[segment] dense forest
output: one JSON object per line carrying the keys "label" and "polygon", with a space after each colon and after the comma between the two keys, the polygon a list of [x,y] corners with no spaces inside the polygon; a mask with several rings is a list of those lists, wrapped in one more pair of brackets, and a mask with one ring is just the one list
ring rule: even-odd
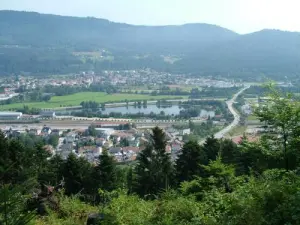
{"label": "dense forest", "polygon": [[298,49],[300,45],[300,34],[295,32],[286,32],[275,30],[266,30],[245,35],[240,35],[232,31],[214,25],[204,24],[188,24],[180,26],[136,26],[112,22],[104,19],[68,17],[62,16],[40,14],[32,12],[0,11],[0,75],[20,74],[32,74],[37,75],[69,73],[92,70],[98,72],[105,70],[137,69],[146,67],[162,71],[192,74],[196,76],[201,75],[210,75],[242,78],[250,80],[270,78],[284,80],[285,76],[293,78],[299,76],[299,68],[300,55]]}
{"label": "dense forest", "polygon": [[256,115],[265,125],[263,134],[258,142],[250,143],[245,137],[238,145],[229,140],[218,140],[213,137],[208,137],[202,146],[193,141],[186,142],[177,158],[173,158],[165,150],[167,142],[165,133],[158,127],[152,129],[148,144],[139,154],[134,164],[116,164],[106,150],[100,155],[97,165],[92,165],[82,158],[78,158],[72,154],[64,161],[58,156],[51,157],[39,143],[25,144],[23,139],[6,138],[0,133],[0,224],[53,224],[74,225],[78,224],[149,225],[157,224],[162,225],[180,224],[185,225],[212,225],[222,224],[268,225],[299,224],[300,219],[299,200],[299,191],[300,179],[299,175],[300,117],[300,106],[294,102],[291,95],[271,89],[268,103],[260,105],[256,110]]}

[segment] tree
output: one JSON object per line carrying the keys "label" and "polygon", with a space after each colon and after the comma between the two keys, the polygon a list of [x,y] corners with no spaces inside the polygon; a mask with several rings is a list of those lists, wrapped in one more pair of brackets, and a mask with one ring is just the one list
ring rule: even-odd
{"label": "tree", "polygon": [[142,151],[140,153],[137,158],[137,164],[135,168],[136,178],[134,184],[133,191],[140,195],[140,196],[145,197],[148,195],[157,195],[160,191],[165,190],[169,187],[170,180],[173,175],[173,167],[170,156],[165,150],[166,146],[166,138],[165,134],[162,129],[157,127],[153,128],[150,140],[150,144]]}
{"label": "tree", "polygon": [[50,135],[48,142],[48,144],[52,145],[55,149],[56,148],[58,144],[59,140],[59,136],[57,135]]}
{"label": "tree", "polygon": [[223,163],[228,164],[234,164],[238,162],[239,160],[239,153],[240,153],[238,149],[236,144],[230,140],[226,139],[220,141],[220,155]]}
{"label": "tree", "polygon": [[0,224],[3,225],[22,225],[31,224],[32,219],[36,216],[34,211],[28,211],[26,208],[26,202],[29,198],[27,196],[20,194],[22,193],[22,189],[21,188],[17,186],[7,185],[0,185]]}
{"label": "tree", "polygon": [[291,94],[281,92],[275,89],[273,85],[268,85],[269,91],[268,100],[267,104],[262,104],[255,110],[255,114],[259,119],[260,121],[265,123],[264,127],[267,134],[268,138],[273,144],[273,148],[281,151],[284,161],[284,166],[286,170],[293,169],[293,168],[289,162],[289,157],[290,159],[292,154],[294,157],[299,158],[298,153],[294,151],[296,150],[295,146],[299,146],[300,142],[299,138],[300,130],[300,108],[299,104],[295,104],[295,103]]}
{"label": "tree", "polygon": [[192,180],[195,176],[199,176],[204,173],[203,172],[203,168],[201,165],[205,164],[207,162],[207,158],[206,154],[203,149],[197,142],[190,141],[183,145],[182,151],[178,158],[176,162],[176,171],[177,179],[179,182]]}
{"label": "tree", "polygon": [[47,166],[43,172],[40,176],[40,180],[43,180],[46,184],[55,185],[59,184],[62,179],[63,179],[62,170],[64,165],[64,161],[60,156],[56,154],[48,161]]}
{"label": "tree", "polygon": [[220,143],[218,139],[214,138],[214,136],[212,136],[207,138],[203,146],[204,148],[205,153],[206,151],[208,161],[211,160],[215,161],[217,157],[220,150]]}
{"label": "tree", "polygon": [[110,156],[107,150],[105,148],[102,153],[99,157],[99,162],[97,166],[93,168],[92,176],[93,180],[93,184],[96,189],[97,192],[99,188],[103,190],[110,191],[114,190],[116,187],[116,165],[113,156]]}
{"label": "tree", "polygon": [[88,133],[88,135],[95,137],[97,136],[97,133],[95,125],[94,126],[93,124],[89,126],[87,131]]}
{"label": "tree", "polygon": [[62,174],[65,180],[65,190],[67,195],[77,194],[81,192],[86,191],[87,188],[88,190],[88,182],[90,179],[91,169],[91,165],[88,161],[81,157],[82,158],[77,158],[75,154],[70,154],[67,159],[63,166],[62,170]]}

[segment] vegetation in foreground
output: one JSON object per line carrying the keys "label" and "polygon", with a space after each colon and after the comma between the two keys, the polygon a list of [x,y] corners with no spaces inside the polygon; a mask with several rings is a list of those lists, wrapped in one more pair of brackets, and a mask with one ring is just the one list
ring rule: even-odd
{"label": "vegetation in foreground", "polygon": [[237,146],[229,140],[217,140],[210,136],[202,146],[192,141],[186,143],[177,159],[173,162],[170,155],[165,152],[165,135],[161,129],[154,127],[148,147],[139,154],[136,165],[118,167],[106,151],[100,156],[98,165],[93,166],[83,159],[71,155],[65,161],[56,156],[47,161],[48,154],[38,146],[31,148],[25,147],[20,140],[7,139],[0,135],[0,175],[1,179],[0,198],[0,224],[85,224],[89,217],[89,224],[142,225],[156,224],[163,225],[179,224],[186,225],[209,225],[226,224],[266,225],[299,224],[300,219],[299,200],[299,191],[300,179],[299,175],[300,117],[300,109],[291,96],[271,91],[271,104],[261,105],[256,112],[257,117],[265,124],[265,134],[258,143],[250,143],[245,139]]}

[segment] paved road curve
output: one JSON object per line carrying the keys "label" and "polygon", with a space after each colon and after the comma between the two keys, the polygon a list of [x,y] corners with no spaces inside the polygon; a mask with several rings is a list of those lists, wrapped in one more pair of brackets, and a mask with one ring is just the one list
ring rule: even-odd
{"label": "paved road curve", "polygon": [[[218,139],[222,139],[227,133],[239,124],[240,120],[240,116],[235,110],[233,106],[233,103],[236,101],[237,97],[250,87],[250,85],[247,86],[243,88],[233,96],[234,97],[226,102],[228,108],[232,114],[233,114],[234,118],[233,122],[223,129],[215,134],[214,133],[214,137]],[[204,144],[205,140],[203,140],[198,143],[200,144]]]}
{"label": "paved road curve", "polygon": [[224,137],[227,133],[239,124],[240,120],[240,116],[235,110],[233,106],[234,102],[236,101],[237,97],[250,87],[251,86],[246,86],[234,95],[232,99],[228,100],[226,103],[228,107],[228,108],[233,115],[234,117],[234,119],[232,123],[220,131],[215,134],[215,138],[220,139]]}

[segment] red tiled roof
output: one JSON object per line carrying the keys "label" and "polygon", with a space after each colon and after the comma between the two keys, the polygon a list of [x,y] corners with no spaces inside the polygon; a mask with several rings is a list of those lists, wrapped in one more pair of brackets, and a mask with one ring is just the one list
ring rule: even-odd
{"label": "red tiled roof", "polygon": [[[232,140],[235,144],[240,144],[242,142],[243,138],[243,136],[241,135],[239,136],[233,137]],[[255,136],[247,136],[247,140],[250,142],[257,142],[259,139],[259,137]]]}

